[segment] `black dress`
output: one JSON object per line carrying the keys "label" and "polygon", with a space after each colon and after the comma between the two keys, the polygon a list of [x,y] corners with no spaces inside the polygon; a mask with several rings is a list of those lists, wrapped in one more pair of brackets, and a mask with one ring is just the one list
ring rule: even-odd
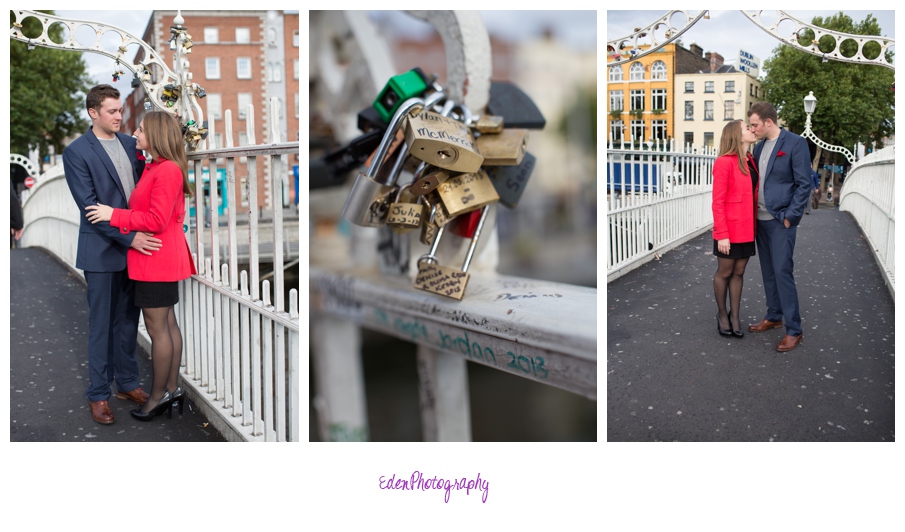
{"label": "black dress", "polygon": [[[730,243],[730,249],[728,254],[721,253],[718,249],[718,242],[714,238],[713,243],[713,254],[717,257],[721,258],[736,259],[748,258],[756,254],[756,246],[754,241],[741,243]],[[754,192],[757,186],[758,174],[756,168],[749,158],[747,162],[749,169],[749,173],[752,180],[752,192]]]}

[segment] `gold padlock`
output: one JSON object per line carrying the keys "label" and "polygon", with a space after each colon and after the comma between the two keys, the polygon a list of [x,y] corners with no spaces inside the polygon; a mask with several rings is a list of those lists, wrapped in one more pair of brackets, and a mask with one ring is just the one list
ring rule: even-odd
{"label": "gold padlock", "polygon": [[394,203],[390,204],[386,222],[389,227],[396,229],[410,230],[420,226],[422,221],[424,206],[419,203],[403,203],[402,198],[403,192],[408,189],[411,185],[405,185],[399,189]]}
{"label": "gold padlock", "polygon": [[504,127],[504,119],[502,116],[488,115],[483,115],[475,123],[474,128],[481,133],[500,133]]}
{"label": "gold padlock", "polygon": [[437,191],[449,216],[452,217],[481,208],[489,204],[499,201],[499,196],[485,171],[482,169],[474,173],[463,174],[450,178],[437,187]]}
{"label": "gold padlock", "polygon": [[419,168],[411,187],[411,193],[417,196],[422,196],[431,192],[437,188],[442,183],[451,177],[452,173],[446,170],[434,167],[423,163],[425,166],[423,169]]}
{"label": "gold padlock", "polygon": [[516,166],[520,164],[526,152],[529,133],[528,129],[505,129],[501,132],[494,134],[483,134],[477,139],[476,144],[484,158],[483,166]]}
{"label": "gold padlock", "polygon": [[478,240],[490,207],[484,207],[469,246],[462,269],[458,270],[454,268],[439,265],[435,254],[444,230],[440,228],[429,253],[418,258],[418,271],[414,283],[415,288],[461,301],[471,275],[467,271],[476,249]]}
{"label": "gold padlock", "polygon": [[411,155],[432,165],[455,172],[477,172],[484,160],[475,144],[475,140],[467,126],[455,120],[430,111],[421,111],[411,114],[407,120],[405,131],[405,139]]}

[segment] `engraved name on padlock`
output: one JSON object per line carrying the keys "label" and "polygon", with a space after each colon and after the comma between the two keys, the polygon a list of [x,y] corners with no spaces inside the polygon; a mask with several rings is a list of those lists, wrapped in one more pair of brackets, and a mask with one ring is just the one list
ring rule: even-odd
{"label": "engraved name on padlock", "polygon": [[483,166],[512,166],[520,164],[526,152],[529,131],[525,129],[505,129],[499,133],[493,134],[483,134],[477,139],[476,144],[484,158]]}
{"label": "engraved name on padlock", "polygon": [[427,196],[421,196],[426,206],[427,218],[422,221],[419,239],[422,244],[432,246],[435,240],[440,227],[436,224],[435,220],[439,205],[436,203],[432,204]]}
{"label": "engraved name on padlock", "polygon": [[477,148],[470,130],[463,124],[453,119],[429,111],[412,114],[407,121],[405,129],[405,139],[411,155],[432,165],[455,172],[476,172],[481,166],[484,160]]}
{"label": "engraved name on padlock", "polygon": [[500,198],[499,202],[508,208],[514,209],[517,205],[526,187],[528,181],[534,169],[536,163],[536,159],[529,151],[518,166],[500,166],[488,167],[486,171],[492,183]]}
{"label": "engraved name on padlock", "polygon": [[388,226],[399,228],[413,229],[419,227],[422,221],[424,207],[419,203],[402,203],[402,193],[411,186],[407,185],[399,189],[394,203],[390,204],[386,222]]}
{"label": "engraved name on padlock", "polygon": [[448,214],[452,217],[478,209],[492,203],[499,201],[499,196],[483,168],[476,173],[463,174],[453,177],[438,186],[437,191]]}
{"label": "engraved name on padlock", "polygon": [[444,230],[440,229],[429,253],[418,258],[418,271],[414,283],[415,288],[461,301],[471,275],[467,271],[475,252],[478,240],[488,213],[489,207],[485,207],[482,212],[467,252],[463,266],[461,270],[437,264],[435,253]]}

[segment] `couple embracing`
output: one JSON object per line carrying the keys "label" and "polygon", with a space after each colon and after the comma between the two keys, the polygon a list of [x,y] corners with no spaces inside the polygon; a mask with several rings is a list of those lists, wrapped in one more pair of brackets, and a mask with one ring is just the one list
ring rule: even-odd
{"label": "couple embracing", "polygon": [[[719,335],[743,338],[740,321],[740,305],[744,272],[750,257],[757,254],[761,265],[767,308],[764,318],[758,323],[747,327],[750,333],[760,333],[785,326],[785,335],[775,348],[781,352],[794,350],[803,341],[797,291],[793,271],[793,255],[797,230],[812,191],[809,147],[804,138],[779,127],[776,109],[768,102],[757,102],[747,111],[748,123],[738,120],[727,123],[722,133],[719,155],[714,164],[712,197],[714,254],[719,260],[713,283],[718,310],[716,317]],[[752,155],[748,148],[757,142]]]}

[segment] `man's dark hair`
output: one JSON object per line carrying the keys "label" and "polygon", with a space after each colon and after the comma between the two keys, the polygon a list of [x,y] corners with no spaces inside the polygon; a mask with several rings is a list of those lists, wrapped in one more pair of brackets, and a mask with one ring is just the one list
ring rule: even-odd
{"label": "man's dark hair", "polygon": [[762,121],[771,120],[776,124],[778,120],[777,112],[773,105],[767,102],[762,101],[760,102],[755,102],[747,112],[747,116],[749,117],[753,114],[757,114]]}
{"label": "man's dark hair", "polygon": [[89,91],[86,98],[86,110],[94,109],[99,112],[102,106],[102,102],[108,98],[115,98],[118,102],[121,94],[117,89],[107,84],[103,84],[92,87]]}

